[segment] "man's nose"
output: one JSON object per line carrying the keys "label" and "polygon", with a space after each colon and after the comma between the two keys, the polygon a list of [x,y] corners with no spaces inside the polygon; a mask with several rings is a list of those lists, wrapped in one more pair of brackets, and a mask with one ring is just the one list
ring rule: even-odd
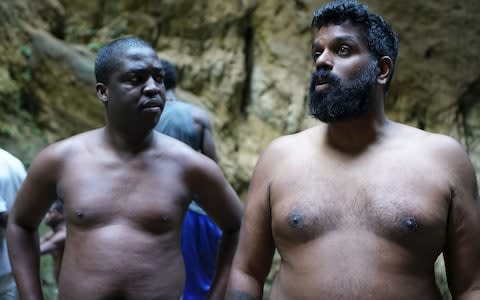
{"label": "man's nose", "polygon": [[143,90],[144,94],[149,96],[158,94],[160,92],[163,85],[161,82],[157,82],[154,78],[150,76],[145,83],[144,89]]}
{"label": "man's nose", "polygon": [[324,69],[325,70],[332,70],[333,66],[333,58],[332,53],[327,50],[325,50],[316,58],[315,62],[315,66],[316,70]]}

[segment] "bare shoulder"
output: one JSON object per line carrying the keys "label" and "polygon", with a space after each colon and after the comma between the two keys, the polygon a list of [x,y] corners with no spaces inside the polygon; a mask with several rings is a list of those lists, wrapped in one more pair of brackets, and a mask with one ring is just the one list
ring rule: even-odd
{"label": "bare shoulder", "polygon": [[316,149],[315,144],[319,142],[324,130],[324,126],[320,125],[315,127],[304,130],[297,133],[281,136],[275,139],[267,145],[261,153],[255,168],[257,173],[260,172],[265,175],[265,172],[272,174],[278,173],[278,171],[286,169],[291,164],[296,164],[302,161],[302,158],[308,157],[312,155],[312,151]]}
{"label": "bare shoulder", "polygon": [[28,173],[37,171],[48,176],[52,176],[57,175],[65,161],[72,158],[75,153],[82,153],[89,143],[99,139],[100,130],[91,130],[59,141],[49,145],[39,152],[33,161]]}
{"label": "bare shoulder", "polygon": [[467,155],[466,151],[462,144],[452,137],[442,134],[425,131],[411,127],[405,126],[406,138],[405,140],[415,141],[415,145],[416,144],[431,152],[439,158],[447,158],[455,160],[460,159],[465,159]]}
{"label": "bare shoulder", "polygon": [[192,104],[190,104],[192,108],[192,117],[194,120],[196,122],[200,124],[205,127],[210,128],[210,118],[208,112],[204,109],[196,105]]}
{"label": "bare shoulder", "polygon": [[39,155],[40,156],[47,158],[47,157],[60,159],[71,154],[76,151],[81,151],[85,148],[94,143],[98,143],[100,139],[101,132],[102,128],[81,133],[59,141],[49,145],[40,152]]}
{"label": "bare shoulder", "polygon": [[262,156],[268,155],[291,156],[299,153],[297,152],[304,152],[308,150],[314,144],[318,142],[324,131],[324,127],[321,125],[314,127],[292,134],[281,136],[273,140],[263,151]]}
{"label": "bare shoulder", "polygon": [[176,139],[164,134],[155,131],[157,143],[157,149],[159,157],[165,160],[169,160],[178,164],[182,167],[191,168],[198,167],[203,164],[207,163],[211,160],[207,156],[203,155],[186,144]]}
{"label": "bare shoulder", "polygon": [[442,168],[451,175],[470,176],[475,173],[468,154],[466,150],[462,144],[452,137],[442,134],[429,132],[404,125],[398,125],[402,126],[400,132],[400,138],[404,141],[409,144],[413,151],[422,152],[432,159],[435,164]]}

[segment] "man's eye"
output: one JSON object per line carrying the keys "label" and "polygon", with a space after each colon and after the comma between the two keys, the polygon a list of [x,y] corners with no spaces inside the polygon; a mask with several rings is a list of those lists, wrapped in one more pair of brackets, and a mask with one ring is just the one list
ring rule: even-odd
{"label": "man's eye", "polygon": [[138,76],[131,76],[129,79],[130,82],[133,83],[138,83],[140,81]]}
{"label": "man's eye", "polygon": [[341,55],[346,55],[350,54],[350,49],[346,46],[340,46],[338,50],[338,53]]}
{"label": "man's eye", "polygon": [[162,75],[154,75],[153,77],[155,81],[160,83],[164,81],[164,76]]}
{"label": "man's eye", "polygon": [[144,80],[145,82],[145,76],[140,75],[136,74],[138,75],[133,75],[129,78],[129,82],[133,84],[138,84],[143,82]]}
{"label": "man's eye", "polygon": [[314,61],[315,61],[319,58],[317,57],[320,57],[322,53],[318,51],[316,53],[315,51],[312,55]]}

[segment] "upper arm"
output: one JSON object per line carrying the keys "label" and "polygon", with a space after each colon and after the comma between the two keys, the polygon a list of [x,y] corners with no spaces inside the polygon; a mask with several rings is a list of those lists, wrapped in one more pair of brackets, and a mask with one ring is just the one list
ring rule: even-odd
{"label": "upper arm", "polygon": [[228,182],[220,168],[213,160],[205,158],[205,156],[191,150],[192,156],[192,165],[187,175],[190,189],[195,195],[197,203],[201,206],[219,227],[224,232],[234,232],[239,230],[243,211],[242,205],[236,193]]}
{"label": "upper arm", "polygon": [[60,163],[56,156],[56,154],[52,147],[48,147],[37,156],[32,163],[29,169],[26,177],[17,195],[9,216],[9,221],[33,230],[38,227],[48,209],[55,199],[56,195],[56,186],[57,174],[60,167]]}
{"label": "upper arm", "polygon": [[447,237],[447,243],[445,251],[445,258],[447,275],[449,287],[453,296],[456,297],[474,292],[480,293],[480,204],[477,183],[474,169],[466,153],[461,146],[455,143],[448,150],[445,158],[449,165],[449,176],[451,179],[451,198],[449,214]]}
{"label": "upper arm", "polygon": [[230,289],[233,291],[247,291],[256,297],[260,297],[265,280],[270,270],[273,255],[275,247],[272,233],[271,222],[272,223],[270,190],[271,178],[274,171],[275,154],[267,149],[259,160],[256,166],[251,180],[246,202],[246,209],[241,228],[239,244],[235,255],[230,282]]}
{"label": "upper arm", "polygon": [[201,152],[213,160],[217,161],[216,151],[213,136],[212,127],[207,113],[201,109],[195,107],[192,112],[193,114],[193,118],[195,122],[199,128],[201,136]]}

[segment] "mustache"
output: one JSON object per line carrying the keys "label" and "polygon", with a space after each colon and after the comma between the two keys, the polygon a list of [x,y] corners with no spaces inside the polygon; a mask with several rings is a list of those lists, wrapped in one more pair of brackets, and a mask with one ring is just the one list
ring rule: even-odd
{"label": "mustache", "polygon": [[337,84],[340,80],[340,78],[336,75],[327,70],[323,69],[322,69],[312,72],[311,79],[311,86],[313,87],[320,79],[326,81],[331,84]]}

